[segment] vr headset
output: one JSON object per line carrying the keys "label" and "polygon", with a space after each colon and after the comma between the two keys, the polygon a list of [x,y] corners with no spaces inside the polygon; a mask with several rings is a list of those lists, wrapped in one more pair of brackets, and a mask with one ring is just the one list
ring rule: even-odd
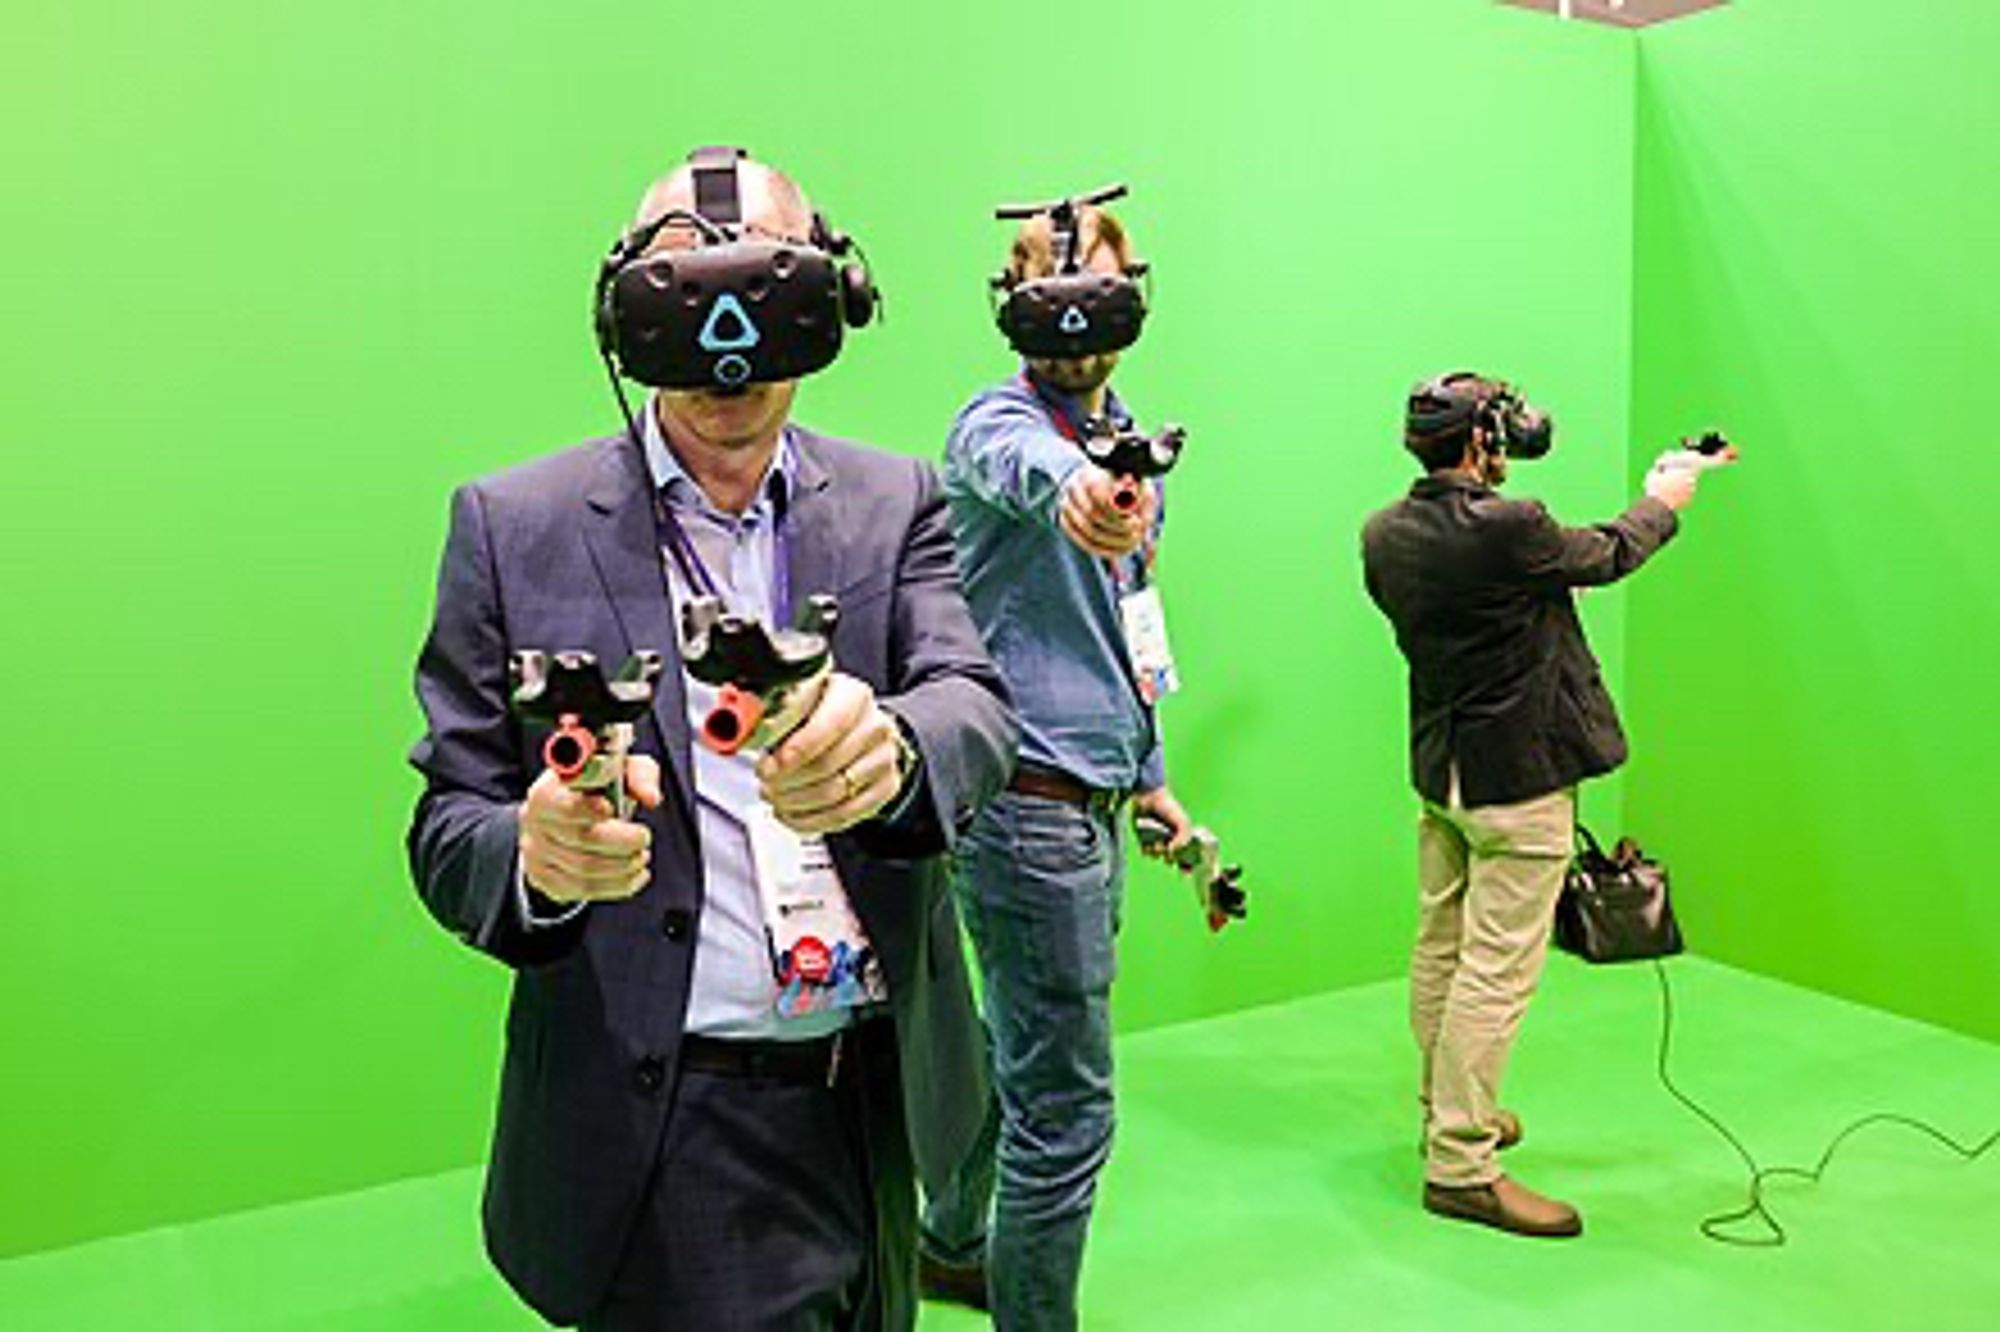
{"label": "vr headset", "polygon": [[[743,227],[737,165],[748,155],[738,147],[705,147],[692,152],[695,208],[673,209],[624,233],[601,265],[594,293],[595,330],[600,353],[615,372],[648,386],[672,389],[726,389],[799,378],[827,367],[840,352],[845,328],[866,326],[881,304],[864,259],[847,259],[858,247],[815,211],[808,243],[748,236]],[[663,228],[677,223],[698,233],[694,248],[646,252]]]}
{"label": "vr headset", "polygon": [[1455,371],[1426,380],[1413,388],[1407,402],[1406,437],[1409,441],[1428,440],[1481,428],[1486,433],[1492,448],[1514,459],[1534,460],[1547,456],[1553,445],[1553,420],[1548,413],[1528,402],[1514,386],[1467,371]]}
{"label": "vr headset", "polygon": [[1030,205],[1003,205],[995,210],[996,219],[1017,221],[1045,215],[1050,219],[1058,271],[1047,276],[1020,280],[1005,270],[989,280],[996,323],[1016,352],[1027,358],[1073,358],[1122,350],[1138,339],[1147,310],[1146,264],[1134,261],[1123,274],[1104,274],[1083,268],[1079,225],[1082,207],[1111,202],[1128,194],[1124,184],[1115,184],[1083,196]]}

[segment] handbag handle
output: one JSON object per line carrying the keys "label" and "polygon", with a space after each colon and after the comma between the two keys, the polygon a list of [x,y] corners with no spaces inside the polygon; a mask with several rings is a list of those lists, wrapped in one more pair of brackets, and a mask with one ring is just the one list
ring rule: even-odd
{"label": "handbag handle", "polygon": [[1579,858],[1586,856],[1622,871],[1644,862],[1645,856],[1636,839],[1630,836],[1622,837],[1609,858],[1603,852],[1599,841],[1587,826],[1579,822],[1575,826],[1575,839],[1578,845]]}

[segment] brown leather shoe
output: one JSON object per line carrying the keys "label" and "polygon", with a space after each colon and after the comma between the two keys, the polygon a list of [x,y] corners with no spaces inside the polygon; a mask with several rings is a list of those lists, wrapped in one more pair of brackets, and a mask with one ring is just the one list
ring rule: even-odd
{"label": "brown leather shoe", "polygon": [[[1519,1144],[1524,1136],[1522,1121],[1513,1111],[1498,1108],[1495,1113],[1499,1132],[1496,1150],[1505,1151]],[[1428,1126],[1419,1135],[1418,1150],[1420,1157],[1428,1154]]]}
{"label": "brown leather shoe", "polygon": [[1489,1184],[1467,1187],[1452,1187],[1426,1182],[1422,1200],[1426,1210],[1441,1216],[1480,1223],[1519,1235],[1539,1237],[1572,1237],[1582,1234],[1580,1213],[1567,1204],[1547,1198],[1502,1175]]}
{"label": "brown leather shoe", "polygon": [[918,1285],[921,1298],[929,1301],[955,1304],[981,1311],[989,1311],[989,1304],[986,1269],[983,1263],[951,1264],[934,1259],[918,1251]]}

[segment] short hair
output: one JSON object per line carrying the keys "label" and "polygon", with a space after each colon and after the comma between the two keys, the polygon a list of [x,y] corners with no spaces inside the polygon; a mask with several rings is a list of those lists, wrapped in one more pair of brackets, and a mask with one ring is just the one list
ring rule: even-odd
{"label": "short hair", "polygon": [[[737,164],[745,176],[762,182],[771,207],[781,218],[784,231],[794,239],[804,240],[810,237],[815,211],[806,195],[793,179],[779,169],[755,159],[744,158]],[[642,196],[632,224],[635,231],[674,208],[692,209],[694,201],[693,163],[683,163],[655,181]]]}
{"label": "short hair", "polygon": [[[1047,214],[1038,214],[1022,221],[1012,242],[1007,267],[1008,278],[1014,283],[1055,274],[1060,260],[1056,252],[1054,225]],[[1109,246],[1123,270],[1130,267],[1133,257],[1129,236],[1115,215],[1097,206],[1085,204],[1077,207],[1078,247],[1079,262],[1085,262],[1101,247]]]}
{"label": "short hair", "polygon": [[1459,372],[1428,379],[1413,388],[1407,400],[1404,445],[1430,472],[1457,466],[1463,458],[1481,414],[1478,408],[1499,388],[1498,382],[1471,372]]}

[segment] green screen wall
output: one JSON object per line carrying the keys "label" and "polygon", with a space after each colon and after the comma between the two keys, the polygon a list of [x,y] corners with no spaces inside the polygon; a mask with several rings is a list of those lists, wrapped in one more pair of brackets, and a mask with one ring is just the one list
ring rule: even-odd
{"label": "green screen wall", "polygon": [[1991,1038],[2000,1038],[2000,894],[1993,891],[1991,794],[2000,783],[2000,536],[1987,477],[2000,312],[2000,102],[1991,75],[2000,54],[2000,10],[1975,0],[1910,7],[1855,0],[1745,0],[1738,8],[1650,33],[1639,46],[1635,442],[1655,448],[1684,431],[1722,422],[1742,441],[1748,461],[1703,490],[1685,536],[1633,590],[1627,679],[1640,756],[1627,781],[1631,823],[1672,859],[1693,948],[1720,959]]}
{"label": "green screen wall", "polygon": [[[1395,974],[1411,927],[1412,804],[1405,788],[1401,665],[1358,584],[1358,524],[1408,482],[1396,441],[1401,391],[1417,376],[1461,363],[1507,370],[1559,410],[1565,446],[1534,480],[1563,513],[1607,513],[1623,494],[1631,316],[1631,42],[1467,0],[1060,6],[902,3],[760,6],[111,0],[94,6],[10,5],[0,23],[0,134],[9,176],[0,239],[6,485],[0,551],[9,745],[0,890],[9,941],[0,975],[0,1254],[470,1163],[484,1151],[506,976],[432,928],[406,885],[400,838],[416,787],[401,758],[420,728],[409,690],[452,484],[614,426],[586,329],[587,282],[646,181],[697,142],[740,141],[792,169],[867,246],[889,295],[889,319],[802,396],[807,422],[933,457],[956,404],[1011,366],[985,315],[983,279],[1004,251],[992,203],[1130,179],[1129,225],[1159,271],[1157,317],[1120,382],[1146,419],[1191,427],[1162,574],[1189,691],[1166,712],[1176,787],[1249,866],[1256,919],[1211,940],[1184,885],[1151,868],[1131,882],[1120,1003],[1129,1028]],[[1611,594],[1590,609],[1616,677],[1621,603]]]}

